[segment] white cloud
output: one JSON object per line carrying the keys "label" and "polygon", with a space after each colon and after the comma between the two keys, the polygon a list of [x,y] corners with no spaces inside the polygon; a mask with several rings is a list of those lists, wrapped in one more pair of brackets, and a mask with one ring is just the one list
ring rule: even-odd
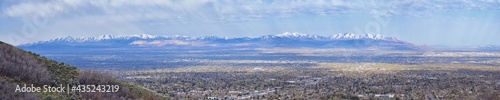
{"label": "white cloud", "polygon": [[[84,16],[84,17],[62,20],[55,22],[57,23],[49,24],[40,30],[42,34],[49,34],[59,36],[64,36],[70,34],[74,36],[84,37],[85,36],[98,36],[102,34],[124,35],[127,34],[137,34],[144,33],[144,31],[131,22],[121,21],[121,19],[115,19],[111,17],[105,16]],[[49,38],[51,37],[46,37]]]}
{"label": "white cloud", "polygon": [[74,8],[79,6],[82,2],[83,1],[75,0],[62,0],[58,1],[40,2],[26,2],[15,5],[12,5],[4,10],[3,12],[5,15],[18,17],[19,16],[53,16],[62,13],[64,13]]}
{"label": "white cloud", "polygon": [[492,0],[480,0],[474,1],[462,0],[458,1],[442,0],[384,0],[382,1],[374,0],[286,0],[197,0],[52,0],[43,2],[28,1],[9,6],[2,12],[6,15],[14,17],[33,16],[55,16],[76,11],[82,11],[84,14],[91,15],[99,14],[99,16],[124,16],[125,19],[136,20],[161,19],[174,20],[179,20],[183,19],[201,21],[205,20],[214,21],[256,19],[267,17],[294,16],[303,14],[336,15],[346,13],[354,13],[358,12],[385,15],[414,14],[420,14],[429,12],[458,9],[498,9],[499,3]]}

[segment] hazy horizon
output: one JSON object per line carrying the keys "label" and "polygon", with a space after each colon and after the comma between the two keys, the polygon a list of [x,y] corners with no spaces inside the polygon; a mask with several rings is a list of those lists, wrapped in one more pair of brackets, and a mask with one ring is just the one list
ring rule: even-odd
{"label": "hazy horizon", "polygon": [[464,1],[430,0],[410,1],[388,0],[384,1],[364,0],[347,1],[343,0],[323,0],[301,1],[274,0],[238,1],[204,0],[186,1],[167,0],[163,1],[143,1],[139,0],[123,1],[118,0],[100,1],[92,1],[76,0],[72,1],[52,0],[36,1],[24,0],[18,1],[12,0],[0,1],[1,12],[0,17],[0,40],[15,45],[23,44],[66,36],[81,37],[94,37],[106,34],[117,35],[147,34],[172,36],[179,35],[199,37],[204,36],[239,37],[256,37],[264,35],[278,34],[286,32],[295,32],[314,35],[329,36],[341,33],[372,34],[381,34],[388,37],[393,37],[419,45],[473,46],[478,45],[500,45],[500,28],[500,0]]}

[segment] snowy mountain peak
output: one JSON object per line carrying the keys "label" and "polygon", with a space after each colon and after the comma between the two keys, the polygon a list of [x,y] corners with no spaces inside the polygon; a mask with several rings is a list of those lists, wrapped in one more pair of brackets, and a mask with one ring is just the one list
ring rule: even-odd
{"label": "snowy mountain peak", "polygon": [[292,32],[287,32],[283,33],[275,35],[275,36],[282,37],[305,37],[310,36],[308,34],[304,34],[295,32],[291,33]]}
{"label": "snowy mountain peak", "polygon": [[144,34],[135,34],[135,35],[121,36],[119,37],[137,37],[143,39],[157,38],[159,36],[154,35]]}
{"label": "snowy mountain peak", "polygon": [[112,35],[103,35],[101,36],[100,36],[96,39],[101,40],[109,39],[113,39],[116,37]]}
{"label": "snowy mountain peak", "polygon": [[364,38],[377,39],[385,39],[383,38],[385,37],[380,34],[366,34],[365,33]]}
{"label": "snowy mountain peak", "polygon": [[54,40],[74,40],[74,38],[70,36],[65,36],[67,37],[61,37],[53,39]]}
{"label": "snowy mountain peak", "polygon": [[338,34],[330,36],[330,39],[369,39],[380,40],[385,39],[385,36],[384,36],[380,34],[370,34],[360,35],[353,33],[344,33],[342,34]]}
{"label": "snowy mountain peak", "polygon": [[60,37],[46,41],[44,42],[57,41],[74,42],[82,42],[97,41],[104,40],[121,39],[129,39],[133,38],[146,39],[150,39],[160,37],[160,36],[151,35],[147,34],[143,34],[137,35],[138,34],[134,35],[124,35],[120,36],[110,35],[103,35],[96,37],[73,37],[69,36],[65,37]]}
{"label": "snowy mountain peak", "polygon": [[324,37],[316,35],[312,35],[300,33],[294,32],[293,33],[289,32],[284,32],[286,33],[283,33],[275,35],[271,35],[271,37],[275,37],[286,38],[304,38],[319,39],[323,39]]}

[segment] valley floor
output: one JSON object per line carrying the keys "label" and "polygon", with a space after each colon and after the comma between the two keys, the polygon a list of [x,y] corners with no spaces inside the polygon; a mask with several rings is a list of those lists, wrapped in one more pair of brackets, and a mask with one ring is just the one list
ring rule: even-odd
{"label": "valley floor", "polygon": [[147,88],[152,91],[172,99],[260,99],[264,98],[273,99],[330,99],[334,98],[345,99],[431,99],[464,99],[468,100],[480,98],[487,99],[500,99],[500,52],[489,51],[485,52],[469,51],[465,52],[451,51],[430,51],[426,52],[410,51],[355,50],[351,49],[281,48],[208,48],[198,49],[186,48],[182,49],[176,48],[133,48],[131,49],[91,49],[72,52],[66,50],[56,51],[38,51],[49,58],[77,66],[82,69],[88,69],[105,70],[125,81],[132,82]]}
{"label": "valley floor", "polygon": [[293,98],[300,99],[330,99],[334,98],[353,99],[431,99],[476,99],[480,98],[485,99],[500,99],[500,67],[496,66],[465,64],[397,64],[375,63],[315,63],[314,66],[305,67],[281,66],[265,67],[257,65],[253,67],[229,66],[225,67],[219,66],[197,66],[168,69],[116,72],[124,80],[136,83],[171,98],[179,98],[202,99],[210,98],[233,99],[289,99]]}

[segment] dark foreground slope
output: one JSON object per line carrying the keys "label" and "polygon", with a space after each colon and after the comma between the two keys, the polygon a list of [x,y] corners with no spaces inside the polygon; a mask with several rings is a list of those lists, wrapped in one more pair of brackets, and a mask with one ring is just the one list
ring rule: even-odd
{"label": "dark foreground slope", "polygon": [[[118,80],[104,73],[93,71],[82,71],[75,67],[67,64],[61,63],[48,59],[37,54],[25,51],[0,41],[0,98],[8,100],[19,99],[31,99],[29,100],[38,99],[94,99],[92,100],[101,99],[111,100],[124,99],[162,99],[161,97],[148,90],[141,87]],[[73,86],[82,85],[119,85],[121,89],[117,92],[111,93],[80,93],[76,92],[52,93],[39,92],[31,93],[25,93],[15,92],[16,88],[18,85],[22,87],[25,84],[30,85],[32,84],[36,87],[43,87],[44,85],[51,86],[58,86],[61,84]]]}

